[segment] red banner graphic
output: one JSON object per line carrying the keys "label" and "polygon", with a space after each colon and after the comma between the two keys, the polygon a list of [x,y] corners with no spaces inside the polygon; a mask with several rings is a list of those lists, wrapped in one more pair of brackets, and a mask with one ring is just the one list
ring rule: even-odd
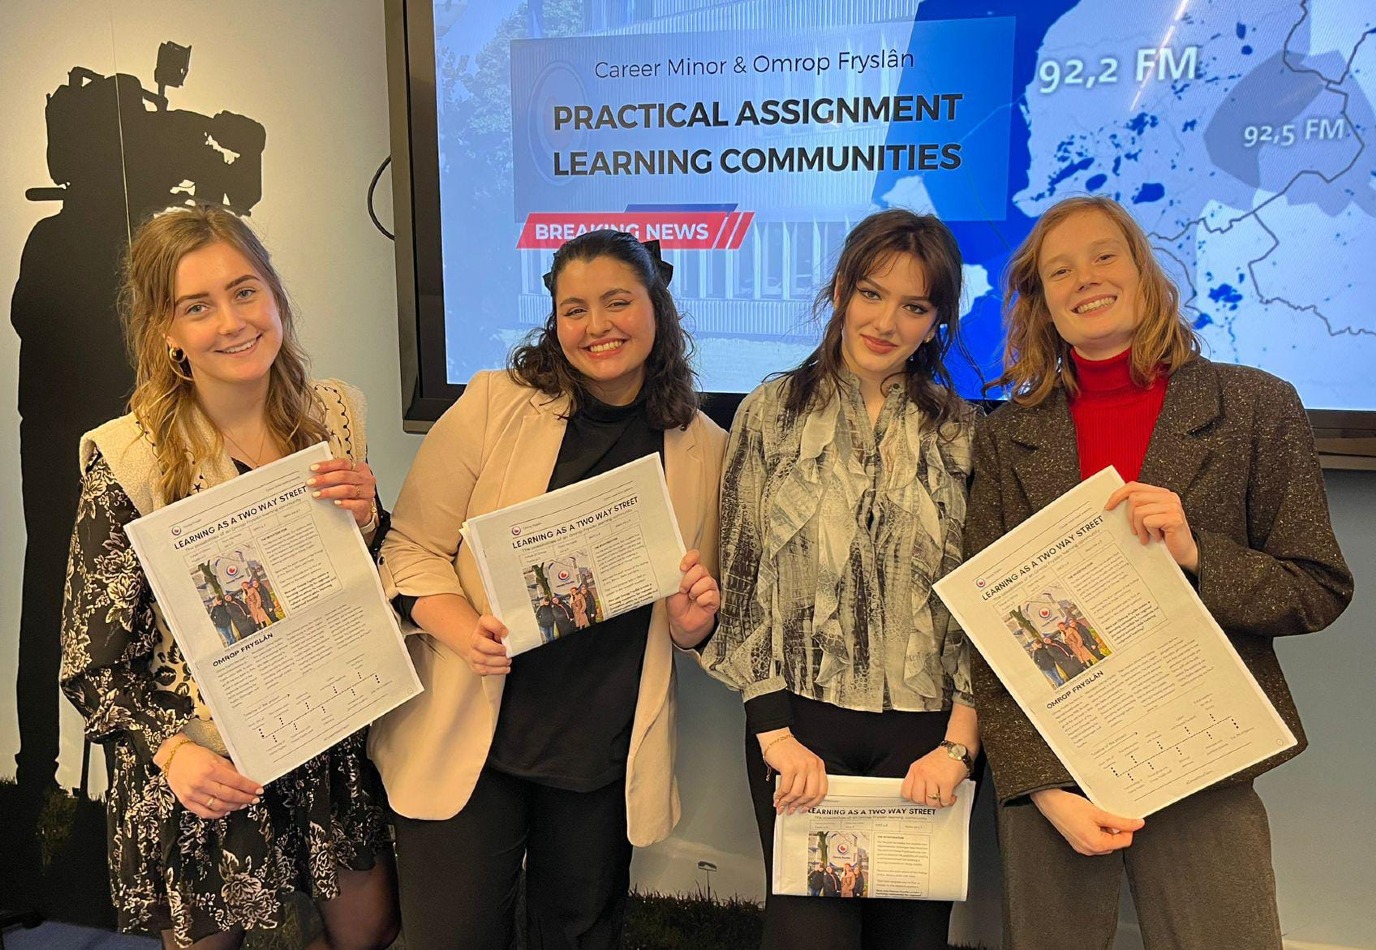
{"label": "red banner graphic", "polygon": [[556,249],[569,240],[588,231],[609,228],[630,232],[642,241],[659,240],[664,250],[738,250],[753,220],[754,211],[707,211],[567,212],[533,212],[528,215],[517,245],[521,249]]}

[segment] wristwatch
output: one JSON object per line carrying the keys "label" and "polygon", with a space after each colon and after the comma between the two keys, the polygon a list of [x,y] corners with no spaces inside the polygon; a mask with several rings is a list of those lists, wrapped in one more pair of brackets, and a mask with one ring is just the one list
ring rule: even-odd
{"label": "wristwatch", "polygon": [[966,746],[961,743],[943,739],[938,746],[945,749],[950,758],[960,761],[967,768],[967,777],[973,777],[973,761]]}

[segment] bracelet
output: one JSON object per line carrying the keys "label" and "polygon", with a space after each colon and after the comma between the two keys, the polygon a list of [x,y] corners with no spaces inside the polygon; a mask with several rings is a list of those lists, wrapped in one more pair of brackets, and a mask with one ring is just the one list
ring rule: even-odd
{"label": "bracelet", "polygon": [[375,498],[370,505],[370,516],[368,521],[363,525],[359,529],[361,533],[367,534],[377,529],[379,520],[379,512]]}
{"label": "bracelet", "polygon": [[173,760],[178,751],[186,744],[192,741],[190,737],[183,734],[180,736],[181,741],[173,745],[160,769],[164,776],[168,775]]}
{"label": "bracelet", "polygon": [[786,733],[776,737],[764,746],[761,753],[762,757],[766,756],[769,750],[779,743],[785,740],[795,738],[791,733]]}

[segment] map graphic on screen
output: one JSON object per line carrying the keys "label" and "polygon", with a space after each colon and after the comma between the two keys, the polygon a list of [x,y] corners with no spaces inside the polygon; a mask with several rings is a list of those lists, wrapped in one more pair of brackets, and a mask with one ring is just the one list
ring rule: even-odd
{"label": "map graphic on screen", "polygon": [[[999,281],[1007,258],[1044,208],[1072,194],[1106,194],[1122,202],[1147,229],[1213,359],[1257,365],[1292,381],[1312,409],[1376,409],[1369,368],[1376,356],[1376,191],[1376,5],[1366,0],[1139,0],[1001,0],[974,5],[959,0],[814,2],[783,0],[542,0],[436,3],[434,17],[448,381],[463,384],[478,370],[502,366],[511,345],[547,319],[551,304],[541,280],[559,243],[586,229],[611,225],[660,241],[676,272],[671,288],[696,338],[701,385],[707,391],[744,392],[805,357],[819,336],[811,309],[850,227],[871,211],[895,206],[939,214],[953,229],[965,254],[964,334],[987,379],[996,376],[1002,348]],[[954,367],[963,394],[979,396],[980,375]]]}

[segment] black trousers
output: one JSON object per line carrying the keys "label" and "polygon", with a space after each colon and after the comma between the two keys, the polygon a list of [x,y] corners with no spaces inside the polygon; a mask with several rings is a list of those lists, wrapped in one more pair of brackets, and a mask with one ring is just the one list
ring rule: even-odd
{"label": "black trousers", "polygon": [[[842,899],[773,895],[772,890],[772,853],[775,813],[772,803],[775,782],[767,773],[756,737],[746,732],[746,756],[748,777],[764,855],[767,882],[763,949],[768,950],[796,950],[803,947],[825,947],[829,950],[943,950],[947,947],[951,902],[880,899]],[[903,778],[912,762],[931,751],[944,738],[949,712],[855,712],[794,695],[790,697],[794,715],[793,734],[824,761],[829,774]]]}
{"label": "black trousers", "polygon": [[632,849],[627,839],[624,780],[587,793],[565,791],[485,768],[467,805],[453,818],[433,822],[396,815],[397,861],[403,932],[408,950],[505,950],[513,945],[516,902],[523,859],[526,867],[526,946],[534,950],[598,950],[620,946],[627,897]]}

